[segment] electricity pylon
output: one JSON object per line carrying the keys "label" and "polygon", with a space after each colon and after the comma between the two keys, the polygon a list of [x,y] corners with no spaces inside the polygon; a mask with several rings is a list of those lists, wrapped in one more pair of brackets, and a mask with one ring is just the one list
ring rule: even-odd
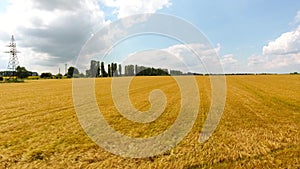
{"label": "electricity pylon", "polygon": [[17,53],[21,53],[18,51],[17,52],[15,40],[13,35],[12,34],[11,41],[7,47],[10,47],[10,50],[9,51],[5,51],[5,53],[10,53],[10,57],[9,61],[8,66],[7,68],[12,71],[16,71],[17,66],[19,66],[19,62],[18,60]]}

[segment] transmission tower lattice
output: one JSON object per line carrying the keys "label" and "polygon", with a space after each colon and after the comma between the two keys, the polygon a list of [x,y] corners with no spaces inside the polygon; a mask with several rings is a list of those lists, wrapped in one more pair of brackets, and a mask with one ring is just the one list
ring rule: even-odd
{"label": "transmission tower lattice", "polygon": [[11,41],[7,47],[10,47],[10,50],[9,51],[5,51],[5,53],[10,53],[10,57],[8,65],[8,69],[12,71],[16,71],[17,66],[19,66],[19,62],[17,57],[17,53],[21,53],[18,51],[17,52],[15,40],[13,35],[12,34]]}

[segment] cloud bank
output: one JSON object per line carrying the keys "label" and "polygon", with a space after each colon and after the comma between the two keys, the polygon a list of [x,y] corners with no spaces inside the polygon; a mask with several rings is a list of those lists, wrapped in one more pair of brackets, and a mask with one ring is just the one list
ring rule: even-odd
{"label": "cloud bank", "polygon": [[[2,23],[0,30],[0,51],[9,50],[4,47],[9,41],[11,35],[15,35],[18,49],[23,53],[18,54],[21,66],[26,66],[29,70],[40,71],[50,71],[54,73],[58,72],[58,67],[63,68],[65,63],[72,65],[76,59],[82,47],[89,38],[98,30],[112,21],[105,19],[104,8],[109,7],[113,8],[117,17],[122,17],[141,12],[155,12],[160,9],[172,5],[168,0],[160,1],[157,0],[150,3],[146,1],[118,1],[78,0],[50,0],[10,0],[5,13],[0,13],[0,19]],[[1,65],[0,69],[6,69],[5,63],[8,63],[8,55],[0,55]]]}
{"label": "cloud bank", "polygon": [[117,18],[121,18],[129,16],[134,14],[147,13],[155,13],[156,11],[161,9],[165,7],[169,7],[173,4],[168,0],[132,0],[128,1],[120,0],[101,0],[100,2],[105,6],[114,8],[113,14],[117,14]]}
{"label": "cloud bank", "polygon": [[[126,1],[118,0],[51,0],[9,0],[9,5],[6,7],[5,12],[0,13],[0,19],[2,23],[0,29],[0,50],[5,51],[9,49],[5,47],[9,42],[11,35],[15,35],[18,49],[22,52],[19,55],[20,64],[30,70],[42,72],[47,71],[57,73],[59,67],[63,70],[65,62],[72,66],[82,47],[91,36],[105,25],[109,24],[113,21],[106,18],[110,15],[115,16],[117,19],[140,13],[154,13],[161,9],[171,7],[171,0],[151,0],[153,1],[139,0]],[[280,35],[261,47],[261,53],[255,54],[248,57],[248,59],[240,60],[236,54],[232,53],[228,53],[220,57],[221,63],[226,72],[292,72],[296,71],[300,72],[300,11],[298,11],[291,22],[292,26],[291,30]],[[190,56],[185,48],[181,44],[171,46],[161,50],[164,52],[157,52],[157,60],[164,54],[168,53],[179,60]],[[0,54],[0,70],[6,69],[9,57],[7,54]],[[200,50],[202,56],[209,56],[209,51],[205,51],[199,44],[189,44]],[[108,41],[113,38],[116,33],[121,34],[123,30],[108,30],[112,33],[105,37]],[[146,51],[138,54],[146,55],[153,55],[153,51]],[[222,53],[219,45],[214,49],[218,55]],[[186,64],[190,65],[194,64],[193,59]],[[111,8],[111,13],[106,10]],[[200,58],[205,61],[205,57]],[[94,47],[98,49],[97,45]]]}
{"label": "cloud bank", "polygon": [[300,26],[299,26],[294,30],[281,34],[279,37],[272,41],[270,41],[267,45],[263,46],[261,55],[253,56],[249,57],[248,62],[249,60],[248,65],[251,71],[252,70],[271,72],[286,72],[286,70],[289,70],[289,72],[298,71],[300,71]]}

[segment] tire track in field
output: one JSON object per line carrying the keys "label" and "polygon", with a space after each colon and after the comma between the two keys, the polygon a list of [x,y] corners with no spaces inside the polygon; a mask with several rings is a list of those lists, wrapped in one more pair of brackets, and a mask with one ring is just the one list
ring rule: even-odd
{"label": "tire track in field", "polygon": [[[268,101],[271,101],[272,103],[273,104],[268,104],[271,108],[272,106],[270,105],[274,104],[282,106],[295,111],[300,110],[300,105],[297,105],[284,100],[279,98],[279,97],[272,96],[268,94],[268,93],[263,90],[252,85],[246,84],[248,85],[241,85],[240,83],[240,86],[242,86],[248,91],[254,94],[263,100],[267,100],[265,99],[266,97]],[[266,103],[268,103],[267,101]]]}

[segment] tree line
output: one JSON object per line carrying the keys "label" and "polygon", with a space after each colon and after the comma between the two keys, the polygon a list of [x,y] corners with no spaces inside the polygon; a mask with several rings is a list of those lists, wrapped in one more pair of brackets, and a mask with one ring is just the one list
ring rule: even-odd
{"label": "tree line", "polygon": [[124,68],[124,72],[122,72],[122,65],[113,62],[107,65],[107,67],[106,67],[104,62],[97,61],[93,60],[91,60],[89,69],[85,71],[85,74],[79,72],[77,68],[72,66],[68,68],[68,69],[65,75],[59,73],[55,75],[49,72],[44,72],[39,76],[35,71],[34,73],[29,71],[24,67],[17,66],[16,71],[11,71],[9,76],[17,76],[15,77],[22,79],[30,77],[28,76],[33,76],[42,78],[51,79],[73,78],[94,77],[107,77],[130,76],[158,76],[181,75],[185,75],[184,73],[178,70],[170,70],[166,69],[149,67],[130,64],[131,65],[125,65]]}
{"label": "tree line", "polygon": [[104,62],[101,62],[101,63],[98,61],[92,60],[90,64],[90,69],[86,70],[86,77],[110,77],[117,76],[121,75],[121,64],[113,63],[107,65],[107,72],[105,68]]}
{"label": "tree line", "polygon": [[107,65],[107,69],[105,69],[105,67],[104,62],[96,61],[95,60],[91,60],[90,67],[86,72],[86,77],[108,77],[127,76],[163,76],[170,75],[168,69],[155,68],[136,65],[125,65],[124,70],[124,74],[122,71],[122,65],[113,62]]}
{"label": "tree line", "polygon": [[[184,73],[178,70],[171,70],[159,68],[148,67],[136,65],[125,65],[123,74],[122,69],[122,65],[115,63],[111,63],[107,65],[107,69],[106,70],[104,62],[100,62],[98,61],[92,60],[90,64],[90,68],[84,72],[87,74],[80,73],[78,69],[73,66],[69,67],[65,75],[59,73],[55,75],[49,72],[43,72],[39,77],[38,73],[29,71],[24,67],[18,66],[15,71],[4,71],[0,72],[0,81],[4,81],[3,80],[5,76],[12,77],[16,77],[20,79],[29,78],[27,77],[32,76],[37,79],[40,78],[53,79],[72,78],[95,77],[106,77],[129,76],[166,76],[173,75],[171,76],[192,75],[200,75],[204,76],[211,75],[219,75],[217,74],[206,74],[192,73],[190,72]],[[222,75],[267,75],[271,73],[232,73],[230,74],[219,74]],[[289,74],[294,74],[296,75],[300,73],[296,72],[293,72]]]}

